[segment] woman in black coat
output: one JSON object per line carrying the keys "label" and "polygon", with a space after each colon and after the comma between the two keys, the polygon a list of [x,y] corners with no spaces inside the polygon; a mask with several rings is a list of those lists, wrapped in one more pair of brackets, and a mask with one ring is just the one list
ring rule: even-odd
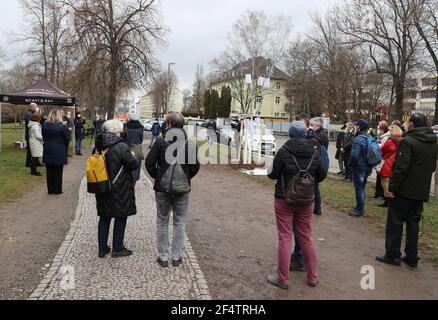
{"label": "woman in black coat", "polygon": [[85,135],[85,125],[86,121],[82,118],[82,116],[79,111],[78,113],[77,111],[76,116],[74,122],[75,132],[75,136],[76,142],[75,147],[76,155],[78,156],[82,156],[81,150],[82,148],[82,140],[84,139]]}
{"label": "woman in black coat", "polygon": [[67,146],[69,142],[69,135],[66,127],[63,123],[62,110],[52,110],[47,121],[45,121],[42,129],[44,144],[43,161],[46,166],[47,181],[48,193],[58,195],[63,193],[62,188],[63,168],[67,161]]}
{"label": "woman in black coat", "polygon": [[[144,139],[144,126],[140,123],[140,119],[138,115],[134,114],[130,114],[130,119],[125,125],[124,134],[124,138],[126,142],[129,146],[142,146]],[[132,172],[133,177],[134,185],[140,180],[141,168],[141,159],[139,159],[140,163],[139,168]]]}
{"label": "woman in black coat", "polygon": [[99,153],[104,152],[109,176],[111,183],[111,192],[96,195],[97,211],[100,218],[98,230],[99,250],[99,258],[103,258],[111,251],[108,245],[108,239],[111,220],[115,219],[113,239],[113,250],[112,257],[117,258],[132,255],[132,252],[124,247],[124,237],[128,217],[137,214],[134,186],[133,181],[132,172],[139,167],[139,163],[134,154],[126,143],[120,137],[123,131],[123,124],[118,120],[112,120],[106,122],[103,127],[103,133],[96,138],[96,148]]}

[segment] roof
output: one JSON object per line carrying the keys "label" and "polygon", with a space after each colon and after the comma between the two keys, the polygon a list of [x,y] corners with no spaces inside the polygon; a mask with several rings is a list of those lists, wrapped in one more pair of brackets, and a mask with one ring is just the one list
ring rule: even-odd
{"label": "roof", "polygon": [[0,102],[15,104],[28,104],[33,102],[45,105],[71,106],[75,104],[76,98],[66,93],[62,90],[53,84],[45,77],[42,77],[30,86],[17,92],[9,94],[0,94]]}
{"label": "roof", "polygon": [[221,79],[212,82],[212,84],[219,83],[227,80],[231,80],[237,78],[234,71],[238,71],[238,75],[245,74],[253,74],[253,68],[255,65],[255,72],[260,76],[269,77],[274,80],[289,80],[290,78],[288,75],[272,63],[271,59],[267,59],[263,57],[258,57],[252,60],[252,58],[238,64],[232,69]]}

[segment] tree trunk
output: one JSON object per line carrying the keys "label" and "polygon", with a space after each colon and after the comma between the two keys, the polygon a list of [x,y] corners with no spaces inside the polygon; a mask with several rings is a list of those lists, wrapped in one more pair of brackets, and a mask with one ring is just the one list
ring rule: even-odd
{"label": "tree trunk", "polygon": [[392,121],[397,120],[402,121],[403,112],[404,96],[404,80],[402,79],[397,79],[395,85],[395,96],[396,94],[395,104],[392,112],[390,112],[391,118],[390,116],[390,121]]}
{"label": "tree trunk", "polygon": [[436,85],[437,89],[436,89],[435,106],[435,110],[434,121],[434,125],[437,125],[438,123],[438,77],[436,80]]}
{"label": "tree trunk", "polygon": [[116,103],[116,102],[118,91],[117,64],[113,60],[110,65],[110,76],[109,97],[109,104],[107,109],[108,115],[108,119],[113,119],[115,115]]}

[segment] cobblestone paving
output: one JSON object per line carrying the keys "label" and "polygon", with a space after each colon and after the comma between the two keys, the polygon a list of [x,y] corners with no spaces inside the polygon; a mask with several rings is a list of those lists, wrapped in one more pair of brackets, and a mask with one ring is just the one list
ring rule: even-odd
{"label": "cobblestone paving", "polygon": [[[155,262],[156,258],[156,213],[154,195],[151,183],[142,172],[142,178],[137,187],[137,199],[138,215],[129,218],[125,239],[125,245],[135,253],[129,258],[112,259],[109,254],[106,259],[98,259],[97,232],[98,217],[96,211],[94,196],[87,193],[85,179],[82,183],[79,196],[79,202],[75,219],[67,236],[44,279],[32,294],[29,300],[184,300],[207,300],[211,299],[208,287],[191,246],[188,237],[183,257],[184,261],[183,266],[176,268],[171,266],[163,269]],[[112,230],[110,236],[110,242],[112,237]]]}

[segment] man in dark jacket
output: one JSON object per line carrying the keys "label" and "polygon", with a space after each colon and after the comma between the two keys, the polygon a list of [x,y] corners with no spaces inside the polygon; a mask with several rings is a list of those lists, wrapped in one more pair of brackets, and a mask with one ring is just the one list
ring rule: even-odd
{"label": "man in dark jacket", "polygon": [[[31,167],[32,156],[31,155],[29,139],[29,123],[33,115],[37,110],[39,106],[35,103],[30,103],[29,108],[26,113],[24,118],[25,120],[25,138],[27,151],[26,160],[26,167]],[[38,165],[42,165],[40,164],[38,163]]]}
{"label": "man in dark jacket", "polygon": [[280,149],[276,155],[272,166],[268,172],[268,177],[273,180],[277,180],[275,191],[275,210],[277,222],[277,229],[279,237],[278,254],[278,272],[277,276],[268,276],[268,282],[283,289],[288,289],[289,274],[291,259],[293,228],[303,251],[305,265],[307,272],[308,284],[314,288],[318,282],[318,277],[316,269],[316,256],[313,242],[311,236],[312,231],[311,224],[313,214],[314,204],[312,203],[295,206],[289,205],[285,199],[285,191],[291,178],[298,174],[302,170],[308,169],[308,173],[315,177],[315,182],[321,182],[326,178],[327,174],[322,162],[317,148],[312,141],[306,139],[307,134],[304,122],[300,121],[293,121],[289,133],[291,139]]}
{"label": "man in dark jacket", "polygon": [[351,209],[348,215],[355,217],[362,217],[366,215],[365,210],[365,194],[367,181],[372,172],[372,167],[370,167],[367,161],[367,155],[368,149],[367,144],[369,124],[366,120],[360,120],[355,123],[357,133],[353,143],[349,164],[352,171],[353,180],[355,189],[356,199],[356,206]]}
{"label": "man in dark jacket", "polygon": [[85,135],[85,125],[86,121],[82,117],[81,113],[77,112],[74,120],[75,132],[75,137],[76,141],[75,146],[76,155],[78,156],[82,156],[83,154],[81,153],[82,145],[82,140],[84,139]]}
{"label": "man in dark jacket", "polygon": [[337,175],[345,175],[344,164],[344,155],[345,155],[344,151],[342,151],[344,139],[346,134],[346,125],[344,125],[337,133],[336,143],[336,147],[337,151],[336,152],[335,159],[338,160],[340,171]]}
{"label": "man in dark jacket", "polygon": [[[198,160],[197,149],[195,144],[187,139],[187,135],[184,130],[185,118],[179,113],[173,113],[166,116],[167,129],[165,133],[165,137],[159,137],[153,146],[146,159],[146,168],[151,177],[155,180],[154,189],[156,193],[157,217],[157,249],[158,255],[157,262],[163,267],[168,267],[170,258],[173,260],[173,266],[177,267],[182,264],[182,253],[185,241],[185,222],[188,209],[189,193],[174,195],[166,192],[161,185],[162,178],[171,164],[177,161],[182,167],[190,184],[192,178],[194,178],[200,169],[200,164]],[[168,232],[170,212],[173,211],[174,231],[171,258],[169,255],[169,236]],[[173,149],[173,153],[168,151]]]}
{"label": "man in dark jacket", "polygon": [[342,150],[344,151],[344,164],[345,176],[344,181],[348,181],[352,182],[352,172],[349,163],[351,155],[352,147],[354,140],[355,134],[355,128],[353,122],[348,122],[347,125],[346,133],[344,138]]}
{"label": "man in dark jacket", "polygon": [[[308,133],[308,139],[314,142],[317,147],[324,146],[326,150],[328,150],[329,144],[329,139],[323,128],[323,122],[322,118],[318,117],[310,120],[310,130]],[[315,201],[314,214],[318,215],[322,215],[322,209],[321,205],[322,201],[320,191],[319,183],[315,183]]]}
{"label": "man in dark jacket", "polygon": [[160,134],[161,130],[161,126],[160,126],[158,118],[154,121],[154,122],[151,128],[152,137],[151,146],[150,144],[150,149],[151,149],[153,145],[156,141]]}
{"label": "man in dark jacket", "polygon": [[108,238],[112,218],[115,219],[113,239],[113,248],[112,257],[117,258],[126,257],[132,255],[132,251],[124,247],[124,239],[128,216],[129,217],[137,214],[135,194],[132,172],[139,167],[139,163],[127,144],[122,141],[121,134],[123,131],[123,123],[118,120],[112,120],[105,123],[103,127],[103,132],[96,137],[96,147],[98,152],[106,152],[105,157],[109,178],[112,183],[110,192],[96,195],[97,212],[100,218],[98,228],[99,258],[104,258],[111,250],[108,246]]}
{"label": "man in dark jacket", "polygon": [[[413,114],[407,124],[408,131],[404,139],[400,144],[389,187],[390,194],[390,198],[387,221],[386,236],[386,254],[381,257],[376,257],[377,261],[398,266],[403,262],[412,267],[416,268],[419,260],[418,253],[418,247],[419,225],[423,212],[423,203],[429,201],[432,175],[436,169],[436,165],[438,150],[437,137],[427,125],[427,118],[422,114]],[[406,256],[400,259],[401,255],[400,249],[403,230],[403,226],[406,222],[406,241],[405,252]]]}

